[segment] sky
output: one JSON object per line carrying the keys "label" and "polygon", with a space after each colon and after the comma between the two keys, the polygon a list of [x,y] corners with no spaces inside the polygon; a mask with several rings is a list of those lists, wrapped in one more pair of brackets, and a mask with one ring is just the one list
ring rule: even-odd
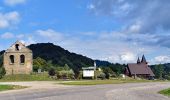
{"label": "sky", "polygon": [[70,51],[95,59],[105,60],[114,63],[131,63],[136,62],[138,56],[141,58],[143,54],[144,54],[149,64],[170,63],[170,0],[0,0],[0,50],[4,50],[10,47],[15,41],[19,40],[27,45],[37,43],[45,43],[49,42],[62,47]]}

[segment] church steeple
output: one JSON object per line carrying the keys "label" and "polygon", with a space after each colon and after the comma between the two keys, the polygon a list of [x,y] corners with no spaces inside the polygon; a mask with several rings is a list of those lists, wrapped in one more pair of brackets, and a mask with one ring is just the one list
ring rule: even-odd
{"label": "church steeple", "polygon": [[144,55],[142,57],[141,63],[146,63],[147,65],[147,62]]}
{"label": "church steeple", "polygon": [[138,56],[137,64],[140,64],[140,60]]}

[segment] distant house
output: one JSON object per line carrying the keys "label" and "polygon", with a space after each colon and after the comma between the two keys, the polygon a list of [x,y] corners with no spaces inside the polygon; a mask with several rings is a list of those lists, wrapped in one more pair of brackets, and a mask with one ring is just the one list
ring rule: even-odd
{"label": "distant house", "polygon": [[144,55],[143,54],[141,62],[139,58],[138,57],[137,63],[129,63],[125,69],[125,75],[127,75],[127,76],[136,78],[136,76],[142,78],[146,78],[147,79],[155,76],[150,67],[148,67],[148,64],[146,60]]}

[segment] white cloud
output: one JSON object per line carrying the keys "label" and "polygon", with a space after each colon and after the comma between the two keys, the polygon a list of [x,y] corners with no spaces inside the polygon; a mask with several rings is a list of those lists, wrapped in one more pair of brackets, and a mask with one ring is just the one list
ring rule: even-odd
{"label": "white cloud", "polygon": [[86,6],[88,7],[86,8],[91,9],[95,9],[95,5],[91,4],[90,4]]}
{"label": "white cloud", "polygon": [[23,4],[26,3],[26,0],[4,0],[4,3],[9,6],[14,6],[19,4]]}
{"label": "white cloud", "polygon": [[121,60],[126,63],[130,62],[134,62],[136,59],[136,55],[134,53],[130,52],[126,52],[122,54],[121,53],[120,58]]}
{"label": "white cloud", "polygon": [[33,44],[37,42],[32,38],[34,37],[28,37],[28,40],[26,41],[26,45]]}
{"label": "white cloud", "polygon": [[10,33],[11,32],[7,32],[1,35],[2,40],[3,39],[9,39],[14,38],[14,34]]}
{"label": "white cloud", "polygon": [[37,43],[35,39],[31,36],[29,36],[23,40],[20,40],[23,44],[28,45],[32,44]]}
{"label": "white cloud", "polygon": [[131,7],[132,6],[128,3],[124,3],[124,4],[120,6],[120,10],[124,11],[128,11]]}
{"label": "white cloud", "polygon": [[141,27],[141,22],[137,21],[139,22],[137,22],[134,24],[133,24],[130,26],[128,31],[131,33],[138,33],[140,31]]}
{"label": "white cloud", "polygon": [[13,25],[16,25],[20,20],[20,16],[18,12],[14,11],[13,12],[5,13],[0,13],[0,28],[7,28]]}
{"label": "white cloud", "polygon": [[[147,41],[148,38],[150,38],[150,36],[142,34],[133,35],[133,36],[119,32],[97,32],[99,33],[93,32],[80,32],[80,34],[74,33],[71,34],[67,33],[58,32],[52,29],[47,29],[45,30],[38,30],[32,33],[32,40],[35,40],[32,42],[51,42],[64,48],[72,52],[79,53],[77,54],[82,54],[91,58],[96,59],[106,60],[111,62],[114,63],[128,63],[132,62],[132,63],[136,62],[137,56],[137,55],[148,54],[155,48],[150,47],[139,43],[137,42],[139,41],[128,40],[129,37],[133,37],[131,38],[138,40],[138,38],[141,39],[143,41]],[[28,41],[28,40],[25,36],[25,40]],[[142,39],[147,39],[145,40]],[[135,42],[136,42],[138,43],[134,43]]]}
{"label": "white cloud", "polygon": [[16,35],[16,38],[20,38],[18,39],[23,38],[24,38],[24,34],[20,34]]}
{"label": "white cloud", "polygon": [[23,40],[21,40],[19,41],[23,44],[27,43]]}
{"label": "white cloud", "polygon": [[[37,30],[33,32],[28,34],[24,34],[24,37],[20,38],[27,45],[38,42],[40,43],[44,43],[51,42],[64,48],[70,51],[71,52],[73,52],[87,56],[93,59],[107,60],[113,63],[135,63],[137,59],[137,56],[141,56],[144,54],[150,57],[151,53],[154,58],[155,54],[157,54],[157,51],[161,51],[162,49],[158,47],[154,47],[145,45],[137,42],[139,41],[137,40],[141,40],[146,42],[147,40],[151,41],[152,36],[143,34],[138,34],[134,35],[126,34],[119,32],[97,32],[99,33],[93,32],[78,32],[81,34],[73,33],[72,34],[59,32],[55,30],[51,29],[48,29],[44,30]],[[146,58],[148,62],[155,63],[155,60],[151,62],[152,58]],[[161,54],[161,52],[158,53]]]}
{"label": "white cloud", "polygon": [[54,31],[55,30],[49,29],[47,30],[37,30],[36,33],[37,34],[42,37],[46,39],[55,40],[61,40],[63,37],[62,33]]}
{"label": "white cloud", "polygon": [[0,37],[3,39],[11,39],[15,38],[16,39],[20,39],[24,38],[24,34],[20,34],[14,35],[14,34],[10,32],[6,32],[0,35]]}
{"label": "white cloud", "polygon": [[158,56],[154,58],[155,62],[160,63],[169,63],[170,61],[170,56],[166,56],[164,55],[162,56]]}

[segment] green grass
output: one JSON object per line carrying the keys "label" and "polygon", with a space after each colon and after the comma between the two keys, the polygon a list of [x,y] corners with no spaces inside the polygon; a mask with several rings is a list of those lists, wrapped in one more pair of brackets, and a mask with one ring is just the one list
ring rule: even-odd
{"label": "green grass", "polygon": [[28,75],[24,74],[20,74],[18,75],[8,75],[4,76],[1,80],[0,78],[0,82],[7,82],[10,81],[8,82],[13,81],[15,82],[16,81],[49,81],[54,80],[47,75],[49,74],[34,74]]}
{"label": "green grass", "polygon": [[169,96],[170,98],[170,88],[168,89],[166,89],[159,92],[161,94],[166,95],[164,96]]}
{"label": "green grass", "polygon": [[109,84],[114,84],[129,83],[144,82],[163,82],[165,81],[160,81],[146,80],[136,80],[132,79],[128,80],[122,79],[115,79],[113,80],[88,80],[76,81],[60,82],[60,84],[69,85],[94,85]]}
{"label": "green grass", "polygon": [[27,87],[24,86],[12,85],[0,85],[0,91],[11,90],[18,89],[22,89]]}

